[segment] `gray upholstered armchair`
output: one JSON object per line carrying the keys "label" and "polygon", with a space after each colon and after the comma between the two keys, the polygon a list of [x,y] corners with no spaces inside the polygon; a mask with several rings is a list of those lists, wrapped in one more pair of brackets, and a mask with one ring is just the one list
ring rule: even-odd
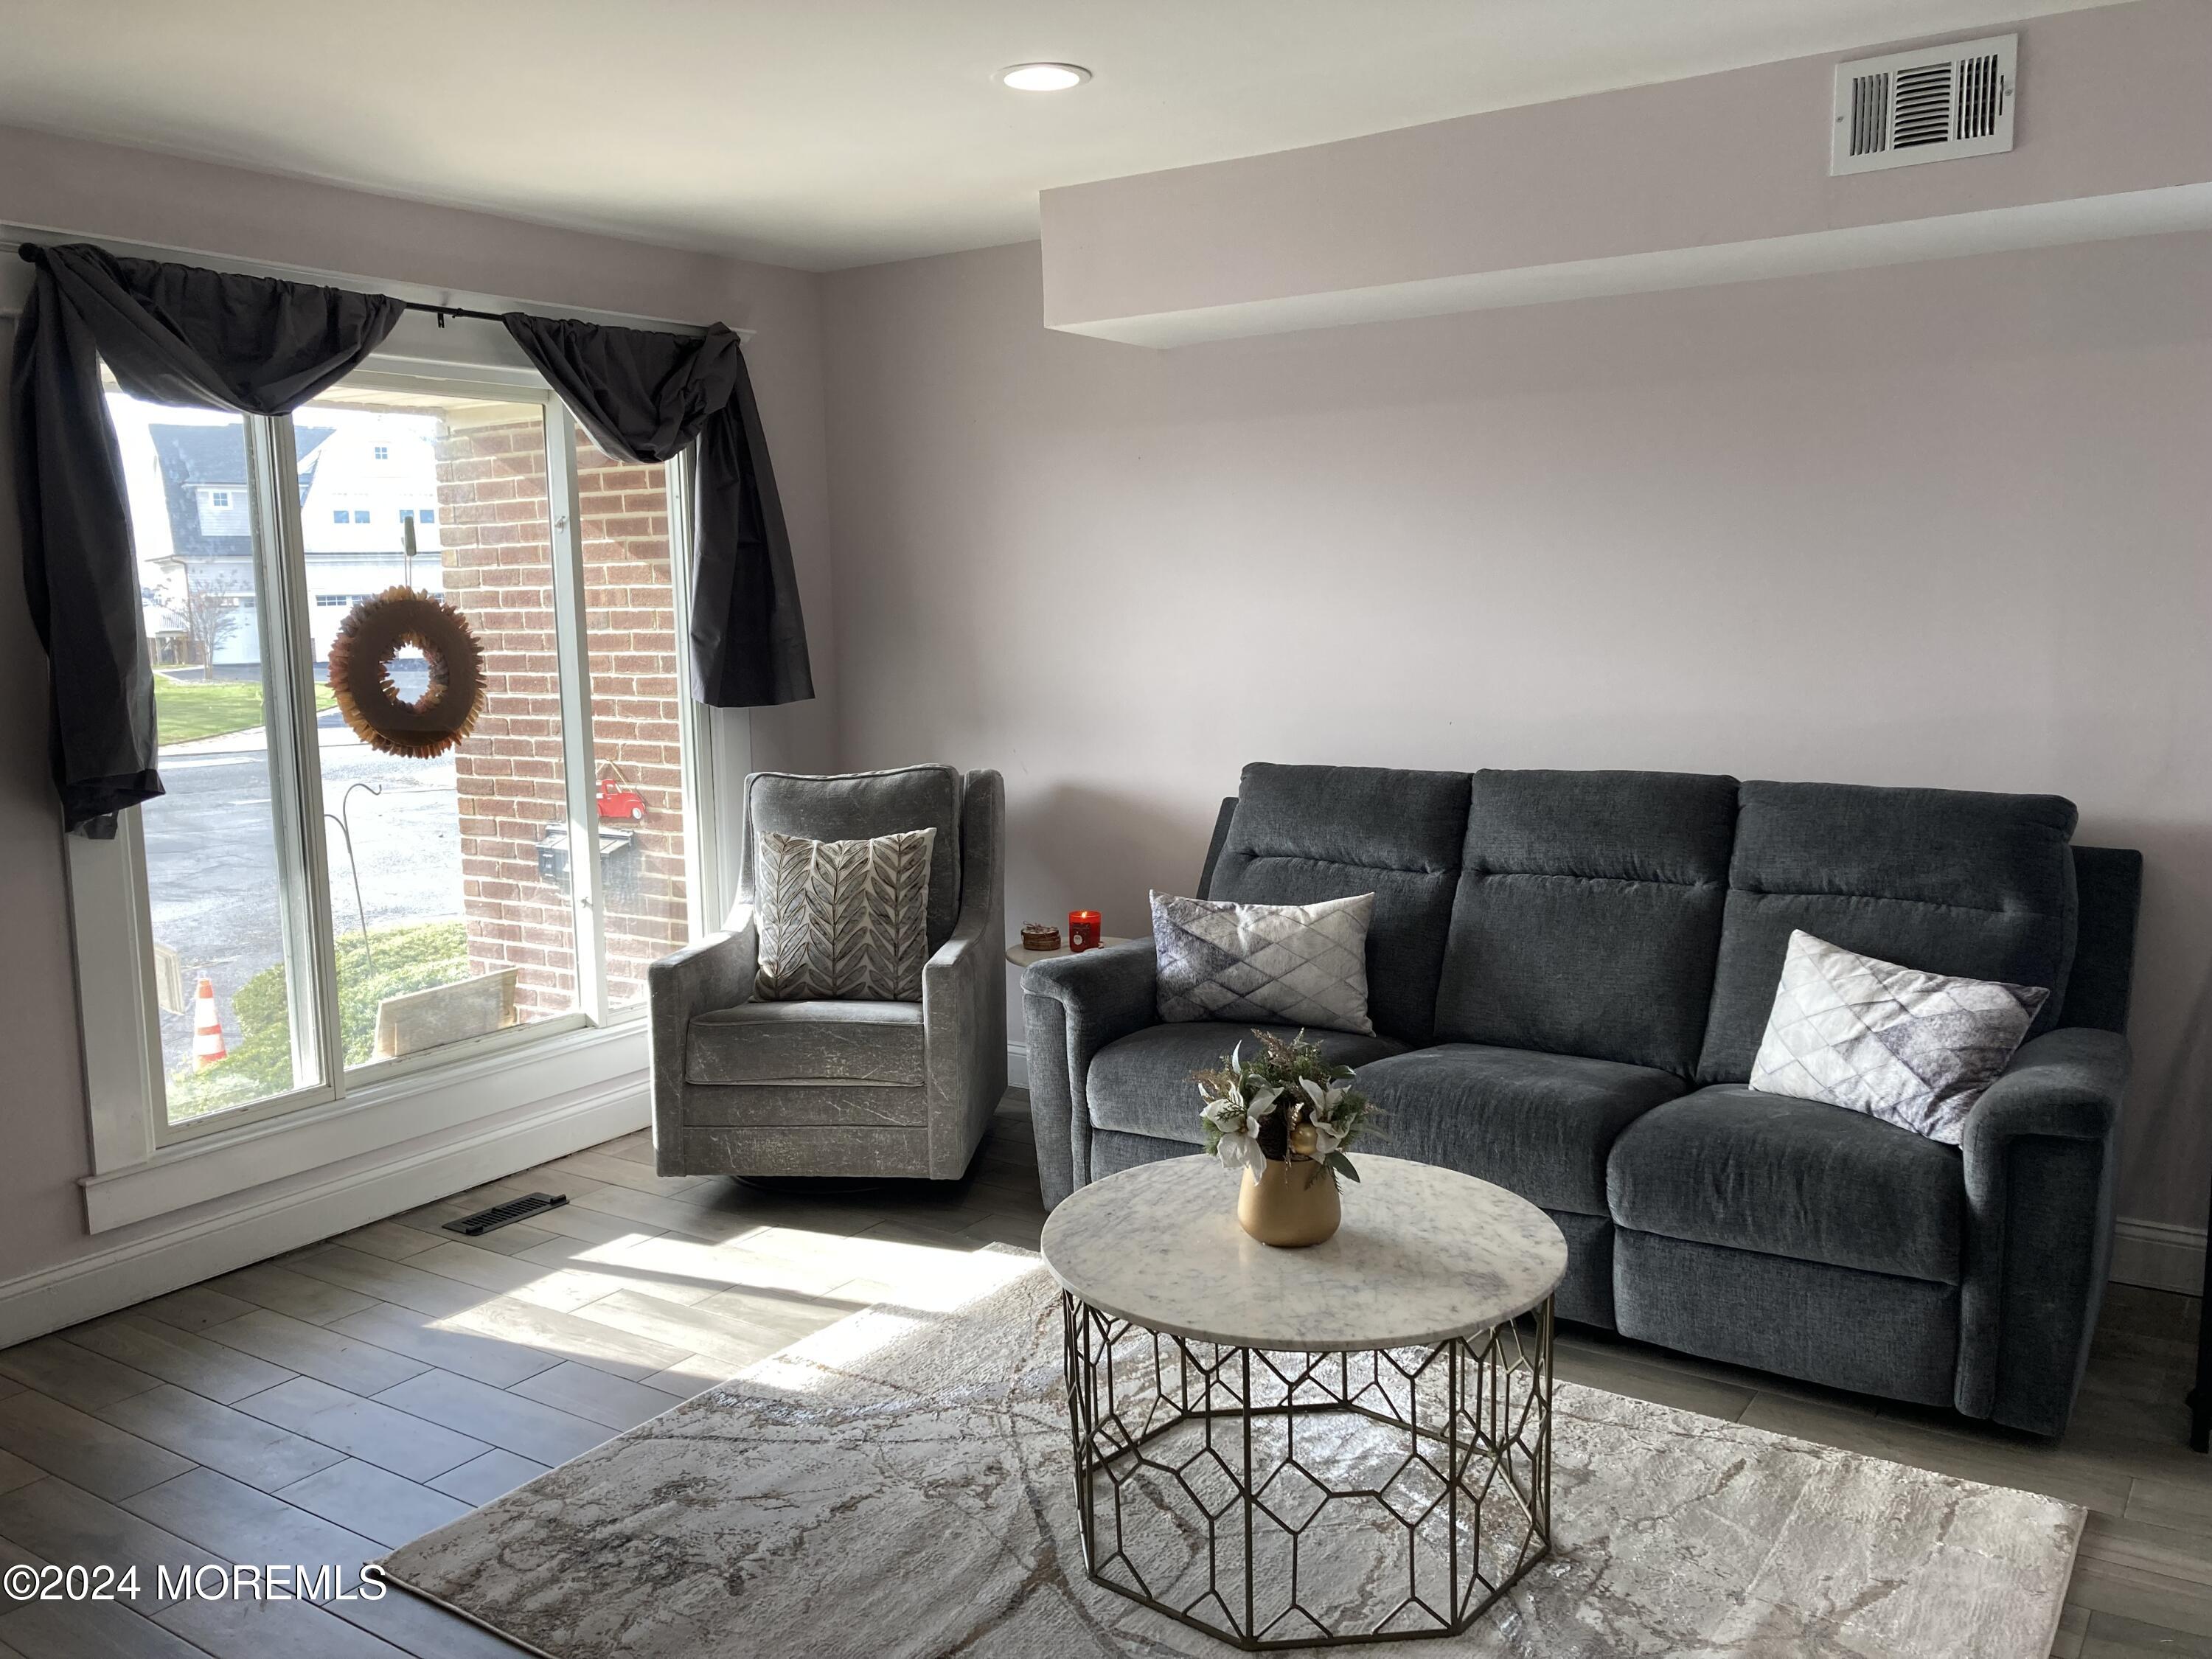
{"label": "gray upholstered armchair", "polygon": [[[723,931],[652,965],[649,983],[656,1169],[662,1174],[959,1178],[1006,1089],[1007,1056],[1004,978],[1004,795],[1000,774],[927,765],[874,773],[818,776],[765,772],[748,777],[741,896]],[[781,832],[827,841],[866,838],[927,827],[937,829],[930,875],[927,957],[920,1001],[760,1001],[754,995],[758,939],[752,912],[754,852],[760,832]]]}

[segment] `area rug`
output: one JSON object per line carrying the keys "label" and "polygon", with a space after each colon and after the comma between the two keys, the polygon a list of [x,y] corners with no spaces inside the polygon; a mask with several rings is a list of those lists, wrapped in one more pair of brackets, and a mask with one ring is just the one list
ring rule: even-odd
{"label": "area rug", "polygon": [[[1034,1255],[1004,1248],[955,1260],[917,1305],[878,1304],[392,1553],[384,1564],[392,1579],[552,1659],[753,1659],[753,1656],[1214,1656],[1231,1649],[1090,1583],[1084,1571],[1060,1376],[1062,1334],[1057,1293]],[[2043,1659],[2050,1652],[2084,1513],[2056,1499],[1971,1482],[1562,1382],[1555,1395],[1553,1553],[1465,1635],[1387,1645],[1407,1655],[1809,1659]]]}

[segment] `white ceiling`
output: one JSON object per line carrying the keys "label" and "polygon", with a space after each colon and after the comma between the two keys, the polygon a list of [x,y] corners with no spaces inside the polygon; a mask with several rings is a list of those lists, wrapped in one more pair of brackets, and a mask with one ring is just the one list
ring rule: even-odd
{"label": "white ceiling", "polygon": [[[343,182],[377,191],[823,270],[1019,240],[1036,234],[1036,191],[1046,187],[1294,147],[1514,105],[1983,26],[2106,0],[386,0],[374,6],[239,0],[0,0],[0,121]],[[1083,63],[1097,79],[1064,94],[1019,94],[995,83],[1000,66],[1039,58]]]}

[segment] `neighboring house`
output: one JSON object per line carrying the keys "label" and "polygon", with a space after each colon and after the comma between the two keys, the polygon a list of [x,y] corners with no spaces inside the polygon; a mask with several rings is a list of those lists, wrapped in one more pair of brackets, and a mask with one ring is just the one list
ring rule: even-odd
{"label": "neighboring house", "polygon": [[[401,582],[441,592],[434,448],[428,422],[397,420],[338,428],[301,424],[295,428],[315,659],[324,661],[340,622],[358,600]],[[236,427],[154,423],[149,428],[160,465],[173,551],[153,562],[161,576],[161,607],[179,625],[180,640],[155,648],[164,661],[201,663],[211,658],[217,670],[255,666],[261,658],[252,560],[252,521],[243,444]],[[417,556],[407,558],[404,540],[411,521]]]}
{"label": "neighboring house", "polygon": [[[443,592],[434,419],[397,417],[339,427],[301,459],[303,539],[313,611],[311,623],[318,662],[324,660],[340,622],[358,601],[398,584],[435,593]],[[405,551],[410,524],[416,552],[410,560]]]}
{"label": "neighboring house", "polygon": [[143,623],[154,665],[158,667],[182,666],[191,663],[189,630],[184,614],[149,599],[143,606]]}
{"label": "neighboring house", "polygon": [[[170,552],[153,563],[160,575],[161,607],[178,622],[179,637],[167,653],[173,662],[221,668],[257,665],[260,659],[258,621],[254,611],[252,520],[243,436],[238,426],[152,423],[148,428],[160,467],[170,538]],[[305,456],[330,433],[327,428],[296,428],[303,494],[313,475]]]}

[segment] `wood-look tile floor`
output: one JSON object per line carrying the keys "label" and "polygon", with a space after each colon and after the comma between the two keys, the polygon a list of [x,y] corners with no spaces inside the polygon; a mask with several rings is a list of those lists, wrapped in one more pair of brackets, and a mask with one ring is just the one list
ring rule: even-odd
{"label": "wood-look tile floor", "polygon": [[[0,1659],[514,1659],[518,1649],[396,1589],[380,1601],[161,1601],[155,1567],[280,1562],[349,1571],[941,1265],[940,1251],[1036,1243],[1042,1218],[1025,1098],[1012,1092],[963,1182],[881,1188],[848,1198],[771,1197],[717,1178],[657,1178],[641,1133],[0,1353],[0,1563],[139,1565],[142,1594],[133,1603],[0,1602]],[[1592,1385],[1976,1479],[2052,1492],[2092,1510],[2056,1654],[2075,1659],[2160,1654],[2212,1658],[2212,1461],[2187,1451],[2183,1396],[2193,1372],[2197,1299],[2114,1286],[2072,1430],[2057,1445],[1565,1328],[1559,1339],[1559,1374]],[[536,1189],[565,1191],[568,1206],[470,1242],[440,1229],[447,1219]]]}

